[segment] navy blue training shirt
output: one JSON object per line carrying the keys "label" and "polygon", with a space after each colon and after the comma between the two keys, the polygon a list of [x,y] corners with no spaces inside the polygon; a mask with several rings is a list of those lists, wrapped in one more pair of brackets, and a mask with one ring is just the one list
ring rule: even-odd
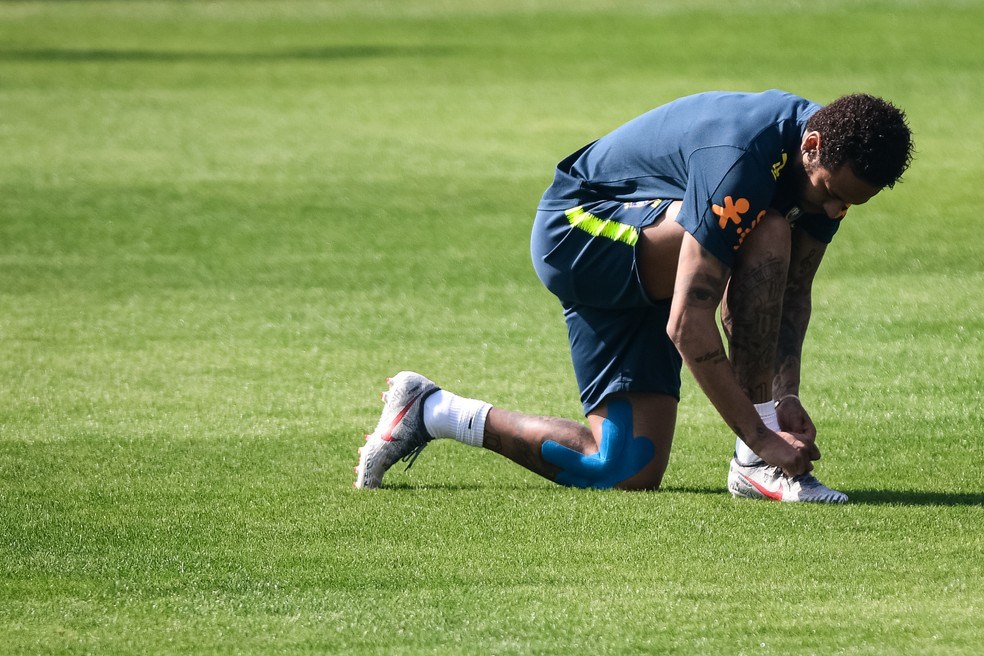
{"label": "navy blue training shirt", "polygon": [[538,210],[563,210],[595,200],[634,202],[658,199],[684,201],[677,220],[698,242],[726,265],[731,267],[741,243],[769,207],[793,218],[814,238],[829,244],[840,223],[823,215],[805,215],[795,207],[795,182],[790,161],[798,152],[808,119],[821,106],[784,91],[774,90],[759,93],[708,92],[681,98],[643,114],[576,152],[558,164],[553,183],[544,194]]}

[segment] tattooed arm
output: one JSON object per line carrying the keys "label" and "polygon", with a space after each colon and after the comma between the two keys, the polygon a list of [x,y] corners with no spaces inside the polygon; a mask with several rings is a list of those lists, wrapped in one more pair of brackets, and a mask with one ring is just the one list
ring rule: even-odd
{"label": "tattooed arm", "polygon": [[790,433],[775,433],[766,428],[748,397],[739,384],[732,366],[725,352],[724,345],[716,323],[716,310],[722,298],[731,271],[698,243],[691,234],[685,233],[682,241],[669,323],[668,333],[702,389],[725,421],[747,445],[768,462],[781,467],[789,474],[796,475],[811,470],[811,446]]}
{"label": "tattooed arm", "polygon": [[816,429],[810,417],[798,399],[800,385],[802,349],[811,314],[812,303],[811,296],[812,284],[827,246],[800,229],[793,231],[790,263],[783,303],[775,368],[776,373],[773,383],[773,398],[781,402],[776,412],[783,429],[803,433],[815,438]]}

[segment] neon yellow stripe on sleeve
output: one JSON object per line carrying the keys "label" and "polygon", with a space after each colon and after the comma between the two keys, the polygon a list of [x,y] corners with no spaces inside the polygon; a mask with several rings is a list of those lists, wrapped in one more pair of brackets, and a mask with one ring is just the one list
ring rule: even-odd
{"label": "neon yellow stripe on sleeve", "polygon": [[636,227],[608,219],[603,219],[584,210],[581,205],[564,211],[566,216],[573,227],[583,230],[596,237],[602,237],[621,242],[634,246],[638,240],[639,232]]}

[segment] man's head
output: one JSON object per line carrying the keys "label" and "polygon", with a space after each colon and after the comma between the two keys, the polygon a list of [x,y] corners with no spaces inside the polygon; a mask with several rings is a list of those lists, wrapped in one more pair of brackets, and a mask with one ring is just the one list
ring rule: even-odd
{"label": "man's head", "polygon": [[820,210],[831,216],[842,215],[850,205],[864,203],[885,187],[893,187],[908,167],[912,159],[913,147],[911,135],[904,112],[885,100],[866,94],[854,94],[842,97],[817,111],[808,121],[801,145],[802,164],[806,175],[802,192],[803,209],[812,212]]}

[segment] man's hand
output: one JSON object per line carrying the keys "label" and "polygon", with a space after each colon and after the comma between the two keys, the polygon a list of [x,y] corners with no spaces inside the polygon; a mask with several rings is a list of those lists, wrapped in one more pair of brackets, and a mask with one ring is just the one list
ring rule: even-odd
{"label": "man's hand", "polygon": [[813,469],[812,461],[820,458],[820,453],[815,444],[814,438],[808,435],[782,431],[762,436],[761,442],[752,449],[768,463],[781,468],[785,474],[791,477],[806,473]]}
{"label": "man's hand", "polygon": [[789,395],[782,398],[776,408],[777,419],[782,430],[805,435],[815,440],[817,433],[815,425],[798,397]]}

